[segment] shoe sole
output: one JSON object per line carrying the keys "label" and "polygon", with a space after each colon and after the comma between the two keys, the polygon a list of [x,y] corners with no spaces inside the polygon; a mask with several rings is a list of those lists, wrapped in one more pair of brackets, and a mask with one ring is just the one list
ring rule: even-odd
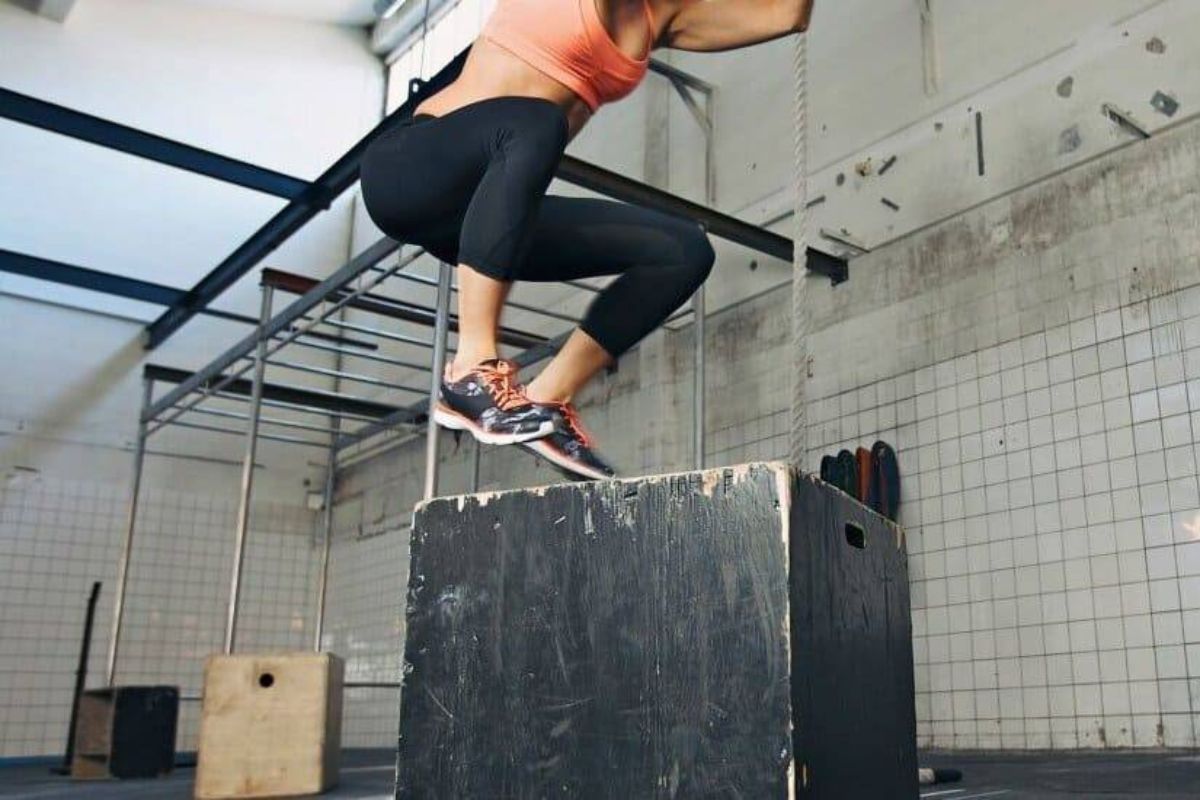
{"label": "shoe sole", "polygon": [[525,448],[542,457],[561,470],[576,476],[591,480],[611,480],[616,476],[591,469],[572,460],[547,443],[540,441],[532,441],[521,445]]}
{"label": "shoe sole", "polygon": [[468,432],[479,442],[491,445],[502,445],[521,444],[544,437],[553,431],[554,423],[550,420],[545,421],[538,430],[528,433],[517,433],[507,434],[487,431],[470,419],[440,403],[434,408],[434,420],[439,426],[451,430]]}

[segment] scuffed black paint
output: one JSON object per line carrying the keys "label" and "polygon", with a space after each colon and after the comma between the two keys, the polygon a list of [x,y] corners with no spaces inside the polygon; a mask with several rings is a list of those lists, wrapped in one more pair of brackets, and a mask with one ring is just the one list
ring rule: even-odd
{"label": "scuffed black paint", "polygon": [[[781,487],[807,504],[828,496],[827,510],[857,508],[871,544],[896,535],[890,526],[835,490],[790,477],[780,466],[754,465],[749,468],[506,493],[486,500],[448,498],[419,509],[414,524],[397,798],[788,798],[792,759],[792,669],[821,662],[857,678],[867,672],[878,685],[869,714],[828,727],[831,738],[852,730],[866,739],[879,736],[880,703],[908,683],[903,703],[912,708],[911,643],[904,642],[908,671],[893,675],[877,656],[898,646],[823,634],[809,639],[847,651],[833,659],[810,648],[792,653],[786,518],[793,529],[792,561],[823,553],[814,541],[797,549],[795,534],[845,543],[844,531],[797,523],[809,515],[778,496]],[[837,604],[868,615],[876,632],[885,601],[904,619],[899,631],[909,635],[905,576],[887,572],[887,591],[865,591],[902,553],[881,561],[881,552],[857,563],[863,574],[825,586]],[[860,742],[834,753],[826,746],[802,753],[821,783],[848,770],[826,759],[853,759],[857,769],[888,774],[903,759],[913,791],[892,781],[890,797],[915,796],[916,763],[894,756],[915,748],[915,729],[903,741],[892,741],[887,765],[864,762],[860,754],[882,749]],[[809,699],[829,670],[805,667],[800,719],[809,736],[824,734],[829,704],[847,689],[863,695],[862,685],[834,689],[821,705]],[[839,613],[820,630],[847,631]],[[820,569],[856,570],[833,557]],[[849,700],[855,715],[868,711],[867,704]],[[860,653],[872,663],[847,667]]]}
{"label": "scuffed black paint", "polygon": [[[793,480],[790,545],[792,616],[794,743],[800,780],[796,796],[808,800],[847,800],[877,798],[913,798],[918,797],[912,643],[907,563],[899,529],[860,503],[814,478]],[[847,527],[863,532],[863,548],[848,542]]]}

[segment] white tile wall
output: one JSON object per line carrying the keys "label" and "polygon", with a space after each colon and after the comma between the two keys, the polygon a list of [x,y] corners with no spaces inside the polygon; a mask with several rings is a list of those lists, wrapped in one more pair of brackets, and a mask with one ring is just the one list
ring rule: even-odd
{"label": "white tile wall", "polygon": [[[0,703],[0,758],[60,754],[64,745],[86,601],[93,580],[102,581],[89,663],[89,686],[103,685],[119,551],[125,528],[127,495],[124,485],[60,480],[17,472],[0,484]],[[222,645],[236,502],[235,498],[146,489],[140,508],[117,678],[122,683],[161,682],[180,686],[184,693],[199,694],[203,659]],[[310,647],[316,564],[312,513],[298,507],[264,503],[256,506],[248,539],[241,610],[240,649],[289,649]],[[184,702],[177,747],[194,750],[198,703]]]}
{"label": "white tile wall", "polygon": [[[1196,435],[1200,398],[1200,166],[1195,125],[1156,142],[1130,150],[980,209],[854,263],[850,285],[816,297],[819,332],[812,341],[817,373],[810,385],[810,438],[819,454],[887,439],[898,447],[904,479],[902,521],[908,527],[921,745],[941,747],[1066,748],[1112,746],[1195,746],[1200,740],[1196,576],[1200,566],[1200,485],[1197,481]],[[1172,164],[1171,181],[1158,180],[1164,163]]]}
{"label": "white tile wall", "polygon": [[[1194,123],[958,217],[853,262],[850,282],[835,289],[814,283],[814,376],[809,386],[810,468],[825,453],[886,439],[898,449],[904,477],[902,519],[909,531],[919,734],[923,746],[974,748],[1197,746],[1200,742],[1200,501],[1196,428],[1200,423],[1200,129]],[[790,422],[789,291],[784,288],[713,317],[709,327],[708,463],[786,457]],[[649,472],[689,466],[690,329],[644,345],[592,398],[597,405],[585,411],[607,449]],[[497,451],[484,459],[484,486],[540,484],[553,477],[528,468],[524,458]],[[420,452],[412,446],[360,471],[419,487]],[[445,452],[455,492],[464,486],[466,455]],[[390,745],[392,729],[383,724],[376,744]],[[379,558],[364,546],[359,561]]]}
{"label": "white tile wall", "polygon": [[[404,613],[408,574],[408,537],[411,515],[402,513],[370,520],[364,518],[361,497],[341,503],[337,512],[330,564],[328,600],[322,646],[346,658],[346,681],[355,682],[400,683],[405,625]],[[398,732],[399,690],[395,688],[349,688],[344,695],[343,743],[347,746],[377,747],[393,745]]]}
{"label": "white tile wall", "polygon": [[[810,458],[884,438],[898,448],[904,477],[902,520],[909,529],[919,732],[926,746],[1004,748],[1196,745],[1200,740],[1200,511],[1195,425],[1200,424],[1200,215],[1197,129],[1192,125],[978,209],[854,262],[851,281],[835,290],[815,285],[814,377],[809,387]],[[339,486],[324,646],[346,657],[348,681],[398,681],[403,638],[409,514],[422,486],[423,444],[415,439],[344,471]],[[790,421],[789,292],[784,288],[717,315],[710,322],[707,422],[709,464],[786,457]],[[691,330],[653,336],[587,393],[584,415],[605,449],[628,474],[690,467]],[[313,524],[302,512],[280,511],[258,541],[271,572],[247,597],[262,618],[242,629],[268,646],[307,647],[311,618],[303,601],[314,580],[313,551],[291,546],[295,528]],[[186,522],[174,521],[173,498],[156,518],[171,532],[152,567],[166,577],[159,586],[183,582],[201,606],[222,608],[225,563],[205,561],[207,531],[225,531],[229,505],[187,506]],[[219,624],[153,588],[141,599],[144,613],[170,616],[144,629],[163,671],[193,675],[183,640],[219,643]],[[399,702],[393,689],[354,689],[346,695],[345,743],[354,746],[393,746]],[[481,488],[503,488],[557,481],[557,475],[527,456],[507,449],[484,451]],[[468,490],[472,445],[443,439],[443,493]],[[0,703],[9,730],[40,730],[28,740],[57,736],[57,726],[30,722],[30,707]],[[197,542],[180,560],[180,540]]]}

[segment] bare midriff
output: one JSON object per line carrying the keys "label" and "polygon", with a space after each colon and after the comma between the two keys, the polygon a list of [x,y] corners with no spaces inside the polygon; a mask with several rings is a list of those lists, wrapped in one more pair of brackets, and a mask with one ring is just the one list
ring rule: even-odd
{"label": "bare midriff", "polygon": [[479,38],[475,42],[459,77],[444,89],[421,103],[414,113],[442,116],[467,105],[487,99],[508,96],[528,97],[548,100],[562,107],[568,119],[571,136],[579,131],[591,116],[589,107],[570,89],[529,65],[505,49],[484,38]]}
{"label": "bare midriff", "polygon": [[[421,103],[414,113],[441,116],[478,101],[507,96],[539,98],[553,102],[562,108],[568,120],[570,136],[574,136],[590,118],[593,112],[586,102],[570,88],[485,36],[476,39],[462,71],[456,80],[437,94]],[[646,29],[644,0],[635,7],[620,4],[622,0],[583,0],[593,3],[611,42],[626,55],[637,58],[647,55],[653,43],[647,39],[656,33]],[[551,2],[578,2],[578,0],[547,0]]]}

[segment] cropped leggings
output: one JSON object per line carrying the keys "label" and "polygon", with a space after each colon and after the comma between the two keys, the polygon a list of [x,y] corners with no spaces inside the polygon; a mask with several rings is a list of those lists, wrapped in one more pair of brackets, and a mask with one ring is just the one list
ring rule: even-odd
{"label": "cropped leggings", "polygon": [[394,239],[419,245],[446,263],[462,264],[499,281],[562,281],[613,274],[620,276],[594,298],[580,327],[615,358],[628,350],[684,304],[708,276],[714,261],[713,249],[699,224],[640,207],[596,199],[544,195],[567,143],[567,119],[559,105],[535,98],[503,97],[476,102],[440,117],[419,115],[375,140],[363,157],[361,173],[362,194],[367,210],[378,227]]}

